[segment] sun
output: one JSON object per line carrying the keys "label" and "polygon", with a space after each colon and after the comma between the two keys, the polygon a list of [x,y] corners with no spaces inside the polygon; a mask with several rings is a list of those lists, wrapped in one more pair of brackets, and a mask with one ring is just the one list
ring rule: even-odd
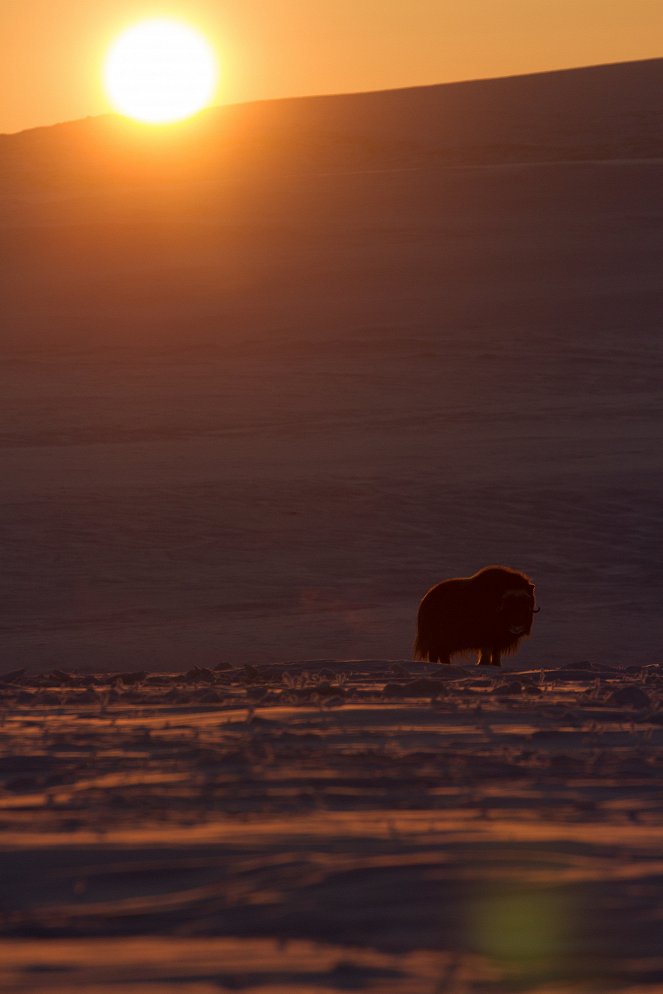
{"label": "sun", "polygon": [[153,124],[173,122],[190,116],[210,104],[216,90],[218,78],[218,68],[214,51],[202,34],[180,21],[160,18],[142,21],[123,32],[111,46],[105,61],[104,77],[107,93],[115,109],[122,114],[137,120]]}

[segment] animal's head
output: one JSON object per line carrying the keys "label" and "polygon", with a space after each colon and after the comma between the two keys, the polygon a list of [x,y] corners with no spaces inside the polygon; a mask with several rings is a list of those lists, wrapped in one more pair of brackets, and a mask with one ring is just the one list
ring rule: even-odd
{"label": "animal's head", "polygon": [[515,638],[519,638],[530,634],[534,614],[539,612],[540,608],[536,606],[533,584],[529,584],[529,589],[511,589],[506,591],[501,599],[499,607],[499,616],[502,627],[507,630],[509,634]]}

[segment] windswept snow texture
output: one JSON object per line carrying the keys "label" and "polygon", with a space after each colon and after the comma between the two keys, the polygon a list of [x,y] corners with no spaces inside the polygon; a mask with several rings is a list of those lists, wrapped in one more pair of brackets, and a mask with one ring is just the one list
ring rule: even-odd
{"label": "windswept snow texture", "polygon": [[120,990],[138,994],[330,994],[354,990],[377,994],[652,993],[663,991],[661,925],[663,801],[661,712],[663,681],[660,665],[620,669],[588,664],[511,673],[405,663],[330,662],[193,670],[178,674],[77,675],[59,671],[33,678],[15,671],[0,679],[0,990],[5,994],[116,994]]}

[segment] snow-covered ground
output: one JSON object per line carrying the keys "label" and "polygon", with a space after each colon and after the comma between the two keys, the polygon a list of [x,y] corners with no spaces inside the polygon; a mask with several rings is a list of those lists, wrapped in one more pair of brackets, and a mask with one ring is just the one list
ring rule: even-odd
{"label": "snow-covered ground", "polygon": [[326,994],[351,990],[390,994],[502,994],[663,991],[660,933],[662,794],[661,667],[636,665],[624,671],[593,665],[505,672],[375,661],[333,662],[125,675],[0,675],[0,934],[0,988],[4,994],[110,994],[120,988],[136,994],[198,994],[241,990],[255,994]]}
{"label": "snow-covered ground", "polygon": [[[355,990],[386,994],[653,994],[661,991],[661,673],[663,566],[662,145],[659,61],[541,77],[225,109],[169,139],[121,138],[110,121],[87,121],[0,138],[0,255],[3,273],[0,403],[0,988],[4,994],[212,994],[319,994]],[[501,671],[411,663],[417,603],[429,585],[500,562],[532,575],[541,607],[531,638]]]}
{"label": "snow-covered ground", "polygon": [[432,583],[497,561],[524,570],[535,579],[542,610],[522,657],[525,661],[635,663],[660,660],[663,637],[661,542],[663,535],[663,375],[660,196],[663,166],[654,161],[432,168],[375,174],[280,176],[268,188],[207,186],[190,201],[144,192],[141,210],[127,193],[110,220],[104,196],[43,202],[40,226],[13,233],[12,344],[5,347],[0,394],[2,570],[0,574],[0,639],[7,666],[146,668],[314,658],[406,658],[411,648],[418,599]]}

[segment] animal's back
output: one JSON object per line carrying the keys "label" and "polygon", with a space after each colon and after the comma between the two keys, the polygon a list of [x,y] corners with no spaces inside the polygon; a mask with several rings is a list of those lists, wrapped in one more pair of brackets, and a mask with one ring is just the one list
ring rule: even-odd
{"label": "animal's back", "polygon": [[448,662],[452,654],[472,650],[481,650],[495,641],[495,628],[501,600],[508,591],[519,590],[533,592],[534,585],[526,575],[509,567],[488,566],[469,577],[452,578],[437,583],[426,592],[420,603],[417,618],[417,632],[414,647],[414,658],[432,662]]}

